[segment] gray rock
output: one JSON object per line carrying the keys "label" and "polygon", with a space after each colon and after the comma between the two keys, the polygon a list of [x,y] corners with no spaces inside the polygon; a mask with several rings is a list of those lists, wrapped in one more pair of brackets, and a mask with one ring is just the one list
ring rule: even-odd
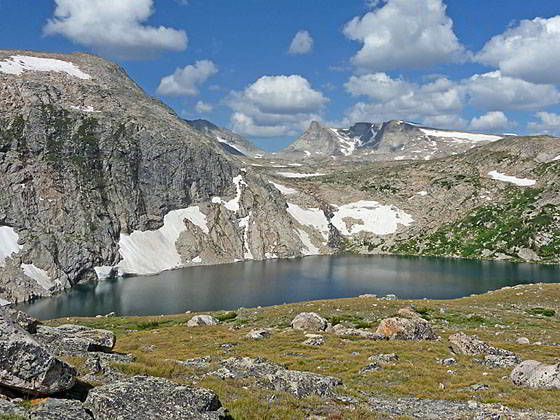
{"label": "gray rock", "polygon": [[374,333],[365,329],[359,329],[346,327],[341,324],[338,324],[333,327],[327,330],[327,332],[331,332],[338,336],[345,337],[358,337],[370,340],[385,340],[388,338],[383,335],[378,333]]}
{"label": "gray rock", "polygon": [[35,395],[48,395],[68,390],[75,384],[76,370],[64,362],[55,358],[43,345],[38,342],[28,333],[12,321],[10,317],[0,308],[0,385],[8,388]]}
{"label": "gray rock", "polygon": [[447,358],[440,360],[440,362],[443,366],[444,365],[448,366],[457,364],[457,360],[454,358]]}
{"label": "gray rock", "polygon": [[304,312],[299,314],[292,320],[291,324],[292,328],[300,330],[313,331],[324,331],[327,327],[327,321],[316,313],[311,312],[307,313]]}
{"label": "gray rock", "polygon": [[0,415],[9,415],[18,416],[23,418],[28,419],[26,410],[20,405],[13,402],[9,400],[1,399],[0,397]]}
{"label": "gray rock", "polygon": [[301,344],[312,346],[321,346],[325,344],[325,341],[323,336],[315,334],[306,334],[307,340],[306,340]]}
{"label": "gray rock", "polygon": [[380,363],[389,363],[394,362],[399,360],[399,358],[397,354],[393,353],[388,353],[390,354],[383,354],[373,355],[368,358],[368,360]]}
{"label": "gray rock", "polygon": [[9,307],[3,308],[9,317],[10,316],[12,320],[26,331],[32,334],[36,334],[37,326],[42,323],[38,320],[21,311]]}
{"label": "gray rock", "polygon": [[529,360],[523,362],[513,369],[511,376],[512,381],[515,385],[519,385],[534,388],[553,388],[560,389],[560,364],[549,365],[533,360]]}
{"label": "gray rock", "polygon": [[80,401],[73,400],[57,399],[50,398],[33,406],[29,411],[28,415],[30,420],[93,420],[93,417],[87,413]]}
{"label": "gray rock", "polygon": [[55,354],[73,354],[89,352],[110,352],[114,347],[116,340],[115,334],[110,331],[90,328],[82,326],[69,324],[56,327],[51,327],[42,325],[38,326],[35,336],[37,340],[45,345]]}
{"label": "gray rock", "polygon": [[518,344],[523,345],[528,345],[530,344],[530,340],[528,338],[524,337],[521,337],[516,340],[517,345]]}
{"label": "gray rock", "polygon": [[240,379],[251,377],[263,377],[268,374],[272,374],[279,370],[284,369],[284,367],[266,360],[268,359],[260,358],[254,359],[246,357],[234,357],[221,361],[220,363],[222,367],[216,371],[208,373],[208,376],[217,376],[223,379],[229,378]]}
{"label": "gray rock", "polygon": [[209,315],[196,315],[189,320],[187,324],[188,327],[204,326],[211,325],[218,325],[219,321],[215,318]]}
{"label": "gray rock", "polygon": [[283,369],[271,374],[267,375],[266,378],[269,382],[270,387],[276,390],[290,393],[302,398],[313,395],[325,398],[332,398],[336,396],[334,389],[337,386],[342,385],[342,381],[338,378],[311,373]]}
{"label": "gray rock", "polygon": [[429,322],[421,318],[415,318],[411,319],[405,318],[389,318],[381,321],[377,329],[376,333],[392,339],[407,340],[434,340],[438,338],[433,331]]}
{"label": "gray rock", "polygon": [[387,294],[389,295],[385,295],[382,299],[387,300],[397,300],[397,296],[394,294]]}
{"label": "gray rock", "polygon": [[168,420],[181,419],[219,419],[221,403],[214,392],[203,388],[196,388],[182,385],[160,378],[140,376],[136,376],[94,388],[90,391],[84,405],[93,415],[96,420],[111,420],[164,419]]}
{"label": "gray rock", "polygon": [[482,364],[488,367],[493,368],[506,368],[515,366],[521,362],[519,356],[515,355],[510,356],[494,355],[487,355],[481,360],[477,360]]}
{"label": "gray rock", "polygon": [[457,333],[449,337],[450,348],[455,354],[474,355],[486,354],[488,355],[511,356],[515,356],[514,352],[494,347],[480,340],[477,336],[464,334],[465,333]]}
{"label": "gray rock", "polygon": [[246,338],[254,339],[258,339],[269,338],[271,335],[270,331],[266,329],[252,329],[246,336]]}
{"label": "gray rock", "polygon": [[372,363],[361,369],[360,372],[362,374],[379,371],[380,370],[382,370],[382,367],[376,363]]}

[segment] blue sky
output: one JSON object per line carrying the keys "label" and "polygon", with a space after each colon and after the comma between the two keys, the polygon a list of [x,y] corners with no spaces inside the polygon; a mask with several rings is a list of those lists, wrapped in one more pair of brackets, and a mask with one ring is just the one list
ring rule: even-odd
{"label": "blue sky", "polygon": [[41,0],[0,0],[0,48],[65,52],[90,51],[118,62],[149,94],[160,98],[186,119],[203,118],[239,132],[267,150],[274,150],[289,144],[314,118],[334,126],[347,126],[358,121],[378,122],[391,119],[406,119],[438,127],[486,132],[541,133],[560,134],[560,3],[556,0],[523,1],[519,0],[281,0]]}

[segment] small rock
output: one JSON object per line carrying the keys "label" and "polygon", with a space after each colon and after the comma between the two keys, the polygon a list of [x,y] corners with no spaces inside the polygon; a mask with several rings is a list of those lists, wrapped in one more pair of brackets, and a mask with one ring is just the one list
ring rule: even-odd
{"label": "small rock", "polygon": [[450,347],[453,352],[457,354],[472,355],[488,354],[491,355],[514,356],[516,355],[512,352],[494,347],[484,342],[474,335],[467,335],[463,333],[457,333],[449,337]]}
{"label": "small rock", "polygon": [[252,339],[259,339],[268,338],[272,335],[271,334],[268,329],[253,329],[244,337]]}
{"label": "small rock", "polygon": [[314,337],[310,337],[301,344],[312,346],[321,346],[325,344],[325,342],[323,336],[318,335]]}
{"label": "small rock", "polygon": [[394,353],[391,353],[387,354],[383,354],[373,355],[368,358],[368,360],[376,362],[384,363],[388,363],[398,361],[399,359],[398,355]]}
{"label": "small rock", "polygon": [[381,299],[386,300],[396,300],[397,298],[398,297],[394,294],[389,294],[385,296]]}
{"label": "small rock", "polygon": [[504,368],[511,367],[515,366],[520,363],[520,358],[516,355],[511,356],[491,355],[486,355],[483,360],[476,360],[486,366],[492,368]]}
{"label": "small rock", "polygon": [[465,387],[461,388],[462,390],[475,391],[481,391],[490,389],[491,388],[487,385],[483,384],[475,384],[468,387]]}
{"label": "small rock", "polygon": [[209,326],[218,325],[219,321],[215,318],[209,315],[197,315],[193,317],[187,322],[187,327],[205,326]]}
{"label": "small rock", "polygon": [[444,365],[448,366],[457,364],[457,362],[455,358],[447,358],[439,361],[442,365]]}
{"label": "small rock", "polygon": [[105,318],[114,317],[116,316],[116,313],[115,312],[111,312],[107,314],[106,313]]}
{"label": "small rock", "polygon": [[292,328],[300,330],[317,331],[324,331],[327,327],[327,321],[316,313],[310,312],[305,312],[297,315],[293,320],[291,324]]}
{"label": "small rock", "polygon": [[360,373],[365,374],[363,373],[368,373],[377,371],[382,370],[382,367],[380,366],[376,363],[371,363],[373,364],[370,364],[360,370]]}

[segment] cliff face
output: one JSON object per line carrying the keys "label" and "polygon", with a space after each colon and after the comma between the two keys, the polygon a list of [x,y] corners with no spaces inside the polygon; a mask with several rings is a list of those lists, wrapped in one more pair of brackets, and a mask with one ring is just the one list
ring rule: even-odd
{"label": "cliff face", "polygon": [[[117,65],[88,54],[51,54],[20,51],[0,51],[0,241],[0,299],[12,301],[45,295],[81,282],[109,275],[118,265],[121,272],[154,272],[138,263],[147,254],[161,261],[155,265],[162,270],[189,264],[222,262],[267,255],[287,256],[300,255],[301,243],[292,230],[284,199],[277,190],[227,155],[209,138],[195,131],[158,100],[148,97]],[[191,235],[196,248],[216,250],[202,255],[182,255],[174,244],[180,235],[184,249]],[[164,219],[179,209],[183,217],[171,225]],[[154,235],[141,235],[148,230]]]}

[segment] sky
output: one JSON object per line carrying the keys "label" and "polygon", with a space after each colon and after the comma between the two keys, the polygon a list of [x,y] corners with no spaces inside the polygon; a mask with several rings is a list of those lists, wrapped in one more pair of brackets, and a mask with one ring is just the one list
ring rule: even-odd
{"label": "sky", "polygon": [[333,127],[347,127],[358,121],[378,122],[401,119],[436,127],[490,133],[547,134],[560,136],[560,0],[550,0],[235,0],[0,0],[0,49],[23,49],[58,52],[87,51],[118,62],[149,95],[158,97],[185,119],[206,119],[247,137],[265,150],[277,150],[289,144],[315,119]]}

